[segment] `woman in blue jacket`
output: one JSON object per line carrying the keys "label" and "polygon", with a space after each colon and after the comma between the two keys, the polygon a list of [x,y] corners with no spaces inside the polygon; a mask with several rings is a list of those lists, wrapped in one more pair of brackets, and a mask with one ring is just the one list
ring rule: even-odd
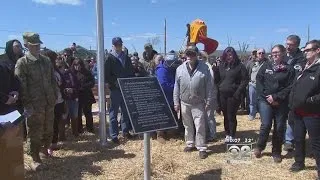
{"label": "woman in blue jacket", "polygon": [[[157,66],[155,70],[155,74],[163,90],[167,100],[169,104],[174,116],[176,120],[178,119],[177,114],[174,109],[173,96],[173,92],[175,80],[175,77],[176,69],[168,64],[166,60],[162,59]],[[165,132],[161,131],[157,132],[157,137],[159,141],[163,141],[165,137]],[[179,127],[183,126],[182,125],[180,122]]]}

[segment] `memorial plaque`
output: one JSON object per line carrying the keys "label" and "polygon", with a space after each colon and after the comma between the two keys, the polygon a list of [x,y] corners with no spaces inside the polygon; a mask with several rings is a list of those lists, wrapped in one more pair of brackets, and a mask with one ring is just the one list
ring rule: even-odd
{"label": "memorial plaque", "polygon": [[153,132],[153,131],[169,129],[178,127],[177,123],[174,117],[170,107],[162,89],[156,77],[139,77],[137,78],[118,78],[118,80],[121,91],[128,113],[133,129],[134,133],[138,133]]}

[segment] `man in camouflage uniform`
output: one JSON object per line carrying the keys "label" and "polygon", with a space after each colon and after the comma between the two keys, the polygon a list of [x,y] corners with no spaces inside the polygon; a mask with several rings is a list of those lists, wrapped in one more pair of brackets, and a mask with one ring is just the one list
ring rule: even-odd
{"label": "man in camouflage uniform", "polygon": [[56,98],[56,82],[54,78],[54,71],[50,61],[47,57],[40,55],[40,44],[42,44],[39,34],[28,32],[23,34],[24,43],[29,51],[21,58],[17,62],[15,68],[15,73],[21,82],[21,99],[27,115],[28,139],[28,144],[29,152],[33,160],[31,165],[31,169],[36,170],[40,170],[47,169],[47,166],[43,164],[40,158],[39,153],[43,146],[45,156],[46,155],[50,155],[49,149],[53,134],[54,109]]}

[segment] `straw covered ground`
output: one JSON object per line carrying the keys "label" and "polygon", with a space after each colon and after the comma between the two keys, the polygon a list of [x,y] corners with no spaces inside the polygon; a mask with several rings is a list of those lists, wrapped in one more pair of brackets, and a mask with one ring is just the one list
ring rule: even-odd
{"label": "straw covered ground", "polygon": [[[218,130],[217,141],[209,144],[210,154],[208,158],[204,160],[199,159],[198,152],[184,153],[184,142],[180,139],[172,139],[163,144],[151,139],[152,179],[177,180],[183,179],[190,180],[213,180],[226,179],[234,180],[238,179],[255,180],[265,179],[266,180],[302,180],[316,179],[315,161],[311,157],[309,147],[306,162],[307,169],[295,174],[289,172],[289,168],[294,161],[291,155],[285,155],[283,162],[279,164],[274,163],[271,156],[271,144],[269,143],[263,156],[260,160],[254,158],[250,161],[235,163],[227,163],[228,155],[226,152],[226,146],[223,141],[224,137],[222,116],[217,116]],[[26,170],[26,179],[53,180],[78,180],[82,179],[95,180],[120,180],[124,179],[133,180],[138,180],[143,179],[143,142],[140,137],[133,141],[122,142],[121,145],[115,147],[109,143],[108,147],[100,147],[98,140],[98,135],[86,133],[79,138],[77,142],[70,137],[61,150],[55,151],[54,158],[43,160],[50,165],[50,170],[35,173]],[[238,136],[245,138],[252,138],[256,139],[260,123],[259,119],[252,121],[248,121],[246,116],[238,116]],[[31,158],[25,154],[25,165],[27,169]],[[95,115],[95,123],[98,128],[98,119]],[[68,136],[71,137],[69,129]]]}

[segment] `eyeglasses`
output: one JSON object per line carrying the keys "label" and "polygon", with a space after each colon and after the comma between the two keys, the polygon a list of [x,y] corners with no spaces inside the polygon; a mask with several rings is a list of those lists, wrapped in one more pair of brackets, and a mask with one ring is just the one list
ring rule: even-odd
{"label": "eyeglasses", "polygon": [[258,52],[258,54],[262,55],[266,53],[264,52]]}
{"label": "eyeglasses", "polygon": [[195,57],[197,54],[193,52],[188,52],[187,51],[186,56],[191,57]]}
{"label": "eyeglasses", "polygon": [[308,49],[304,49],[304,53],[308,53],[309,52],[314,51],[318,48],[310,48]]}
{"label": "eyeglasses", "polygon": [[296,44],[292,43],[286,43],[286,46],[291,47],[293,47],[298,46]]}
{"label": "eyeglasses", "polygon": [[113,45],[116,47],[122,47],[124,45],[121,43],[117,43]]}
{"label": "eyeglasses", "polygon": [[22,46],[19,44],[15,45],[12,46],[18,48],[22,49]]}
{"label": "eyeglasses", "polygon": [[272,55],[277,55],[281,53],[280,51],[276,51],[272,52]]}

